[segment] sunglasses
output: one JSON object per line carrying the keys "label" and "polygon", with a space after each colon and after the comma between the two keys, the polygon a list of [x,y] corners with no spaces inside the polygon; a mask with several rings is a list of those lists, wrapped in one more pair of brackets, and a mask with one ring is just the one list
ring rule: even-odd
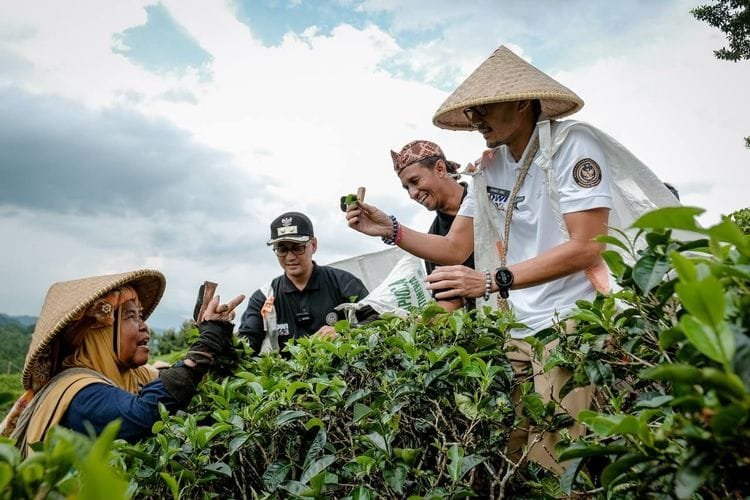
{"label": "sunglasses", "polygon": [[303,244],[296,244],[289,246],[283,245],[274,246],[273,250],[276,255],[280,257],[286,256],[290,252],[298,256],[303,254],[310,243],[310,241]]}
{"label": "sunglasses", "polygon": [[471,106],[463,109],[463,113],[467,120],[471,122],[480,120],[479,119],[487,116],[488,110],[486,105],[478,105],[476,106]]}

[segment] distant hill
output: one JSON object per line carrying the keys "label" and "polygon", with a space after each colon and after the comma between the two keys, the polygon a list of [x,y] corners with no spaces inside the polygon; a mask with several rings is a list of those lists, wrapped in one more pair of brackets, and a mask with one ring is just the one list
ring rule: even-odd
{"label": "distant hill", "polygon": [[37,317],[24,315],[18,316],[12,316],[0,313],[0,326],[4,326],[12,323],[16,323],[24,327],[36,325]]}
{"label": "distant hill", "polygon": [[21,371],[32,335],[36,318],[25,316],[11,316],[0,313],[0,338],[2,342],[2,349],[0,349],[0,373],[16,373]]}

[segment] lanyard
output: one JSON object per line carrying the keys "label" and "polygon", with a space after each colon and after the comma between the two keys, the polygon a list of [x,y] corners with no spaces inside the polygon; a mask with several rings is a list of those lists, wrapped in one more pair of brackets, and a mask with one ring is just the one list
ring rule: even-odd
{"label": "lanyard", "polygon": [[[503,243],[500,258],[500,266],[505,268],[509,241],[509,235],[513,212],[516,198],[520,189],[524,182],[531,164],[539,148],[539,138],[537,134],[529,150],[528,150],[517,179],[508,200],[504,226]],[[498,292],[497,299],[497,305],[500,310],[509,310],[508,300],[501,297]]]}

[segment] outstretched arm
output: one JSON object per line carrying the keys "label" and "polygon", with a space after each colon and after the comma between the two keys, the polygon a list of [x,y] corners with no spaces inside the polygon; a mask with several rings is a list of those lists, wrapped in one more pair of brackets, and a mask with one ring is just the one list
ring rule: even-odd
{"label": "outstretched arm", "polygon": [[[509,266],[514,275],[513,289],[525,288],[557,279],[592,267],[600,263],[604,244],[594,241],[593,238],[607,233],[607,225],[609,213],[609,208],[597,208],[589,210],[565,214],[564,219],[570,236],[569,240],[531,259]],[[479,297],[484,294],[485,280],[484,272],[470,269],[463,266],[445,266],[436,268],[427,278],[429,289],[447,289],[435,296],[439,299],[445,299],[456,296]],[[498,291],[497,286],[492,279],[492,292]]]}
{"label": "outstretched arm", "polygon": [[[416,231],[401,225],[401,237],[397,244],[406,251],[420,258],[439,264],[447,265],[463,263],[473,251],[473,221],[470,217],[457,216],[454,221],[449,232],[446,236],[433,235]],[[349,226],[358,231],[371,236],[388,237],[392,236],[393,227],[391,221],[385,213],[371,205],[362,203],[350,206],[347,211],[346,216]]]}

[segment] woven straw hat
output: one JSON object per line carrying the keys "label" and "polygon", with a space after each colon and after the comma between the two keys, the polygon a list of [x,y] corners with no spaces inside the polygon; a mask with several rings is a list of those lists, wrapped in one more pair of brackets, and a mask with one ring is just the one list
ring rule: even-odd
{"label": "woven straw hat", "polygon": [[157,270],[143,269],[125,273],[93,277],[56,283],[51,286],[46,297],[35,328],[25,362],[22,377],[24,388],[37,390],[51,378],[53,367],[52,353],[54,345],[52,341],[74,323],[96,301],[112,291],[125,285],[129,285],[137,291],[143,310],[143,318],[146,319],[153,311],[164,293],[166,283],[164,275]]}
{"label": "woven straw hat", "polygon": [[462,112],[466,107],[503,102],[536,99],[540,100],[543,113],[550,119],[557,119],[571,114],[582,108],[584,101],[572,91],[522,59],[507,48],[502,45],[468,77],[442,104],[433,117],[433,124],[441,128],[455,130],[474,130]]}

